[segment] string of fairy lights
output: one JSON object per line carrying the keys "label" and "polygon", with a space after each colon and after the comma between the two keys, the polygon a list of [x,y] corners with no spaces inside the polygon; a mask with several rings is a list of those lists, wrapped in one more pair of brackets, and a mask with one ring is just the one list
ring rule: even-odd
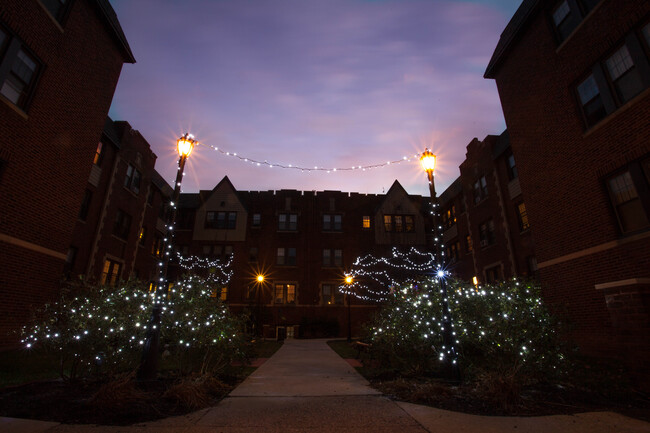
{"label": "string of fairy lights", "polygon": [[320,172],[331,173],[351,171],[365,171],[382,168],[415,160],[419,160],[421,154],[416,154],[404,156],[400,159],[391,160],[379,163],[363,165],[357,164],[351,166],[339,167],[329,167],[297,165],[270,161],[263,159],[250,157],[238,154],[237,152],[231,152],[210,144],[202,143],[197,144],[211,149],[219,153],[224,156],[234,158],[244,163],[250,164],[257,167],[263,167],[295,170],[303,172]]}

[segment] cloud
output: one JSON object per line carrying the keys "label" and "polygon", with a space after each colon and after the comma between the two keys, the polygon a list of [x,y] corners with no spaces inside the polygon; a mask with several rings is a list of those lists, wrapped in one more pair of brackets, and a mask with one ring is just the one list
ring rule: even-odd
{"label": "cloud", "polygon": [[[147,138],[159,156],[158,169],[167,180],[174,176],[173,138],[190,128],[199,140],[260,159],[304,165],[371,164],[417,152],[421,142],[436,139],[428,145],[449,158],[449,181],[437,184],[443,188],[456,178],[469,140],[501,132],[504,124],[495,85],[481,76],[508,18],[499,8],[484,2],[432,1],[396,1],[370,2],[333,0],[321,1],[277,0],[273,1],[146,0],[113,2],[138,63],[124,67],[111,112],[115,118],[127,120]],[[184,190],[211,189],[226,173],[240,189],[330,189],[381,192],[387,177],[395,176],[412,192],[426,194],[426,182],[414,179],[409,169],[395,167],[383,174],[380,169],[358,175],[342,174],[324,176],[267,169],[263,171],[215,153],[205,153],[191,164],[195,173],[186,182]]]}

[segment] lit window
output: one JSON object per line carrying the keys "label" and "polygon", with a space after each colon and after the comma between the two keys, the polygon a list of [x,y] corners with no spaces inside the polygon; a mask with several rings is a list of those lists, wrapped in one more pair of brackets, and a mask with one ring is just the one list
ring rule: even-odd
{"label": "lit window", "polygon": [[414,220],[413,216],[409,215],[405,215],[404,217],[405,227],[405,231],[407,232],[411,232],[415,231]]}
{"label": "lit window", "polygon": [[94,157],[93,164],[100,166],[103,160],[103,143],[99,142],[97,146],[96,152]]}
{"label": "lit window", "polygon": [[606,60],[606,64],[608,72],[616,90],[617,95],[621,104],[626,102],[631,99],[643,90],[644,86],[639,70],[635,66],[627,46],[623,45],[622,47]]}
{"label": "lit window", "polygon": [[222,287],[220,291],[220,300],[224,302],[227,300],[228,290],[228,288],[226,287]]}
{"label": "lit window", "polygon": [[138,237],[140,246],[141,245],[144,246],[146,239],[146,227],[141,227]]}
{"label": "lit window", "polygon": [[473,245],[471,235],[467,235],[465,239],[465,248],[467,252],[468,253],[473,251]]}
{"label": "lit window", "polygon": [[362,224],[362,228],[366,229],[370,228],[370,216],[363,216]]}
{"label": "lit window", "polygon": [[121,268],[121,264],[115,261],[106,258],[104,266],[101,277],[101,285],[115,286],[119,278]]}
{"label": "lit window", "polygon": [[274,302],[277,304],[295,304],[296,298],[296,284],[275,284],[275,293]]}
{"label": "lit window", "polygon": [[415,232],[414,215],[384,215],[384,225],[386,232]]}
{"label": "lit window", "polygon": [[386,232],[390,232],[393,230],[392,221],[392,216],[390,215],[384,215],[384,220],[385,230]]}
{"label": "lit window", "polygon": [[530,227],[528,220],[526,208],[524,203],[523,202],[517,205],[519,227],[521,231],[523,231],[529,229]]}

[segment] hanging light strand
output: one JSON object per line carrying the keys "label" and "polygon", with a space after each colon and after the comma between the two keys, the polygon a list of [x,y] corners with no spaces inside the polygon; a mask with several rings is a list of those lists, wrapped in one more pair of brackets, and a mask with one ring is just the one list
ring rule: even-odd
{"label": "hanging light strand", "polygon": [[420,155],[416,154],[408,156],[404,156],[400,159],[369,165],[355,165],[344,167],[321,167],[317,166],[309,167],[289,164],[270,162],[271,161],[246,157],[233,152],[226,151],[216,146],[203,143],[196,144],[208,147],[218,152],[222,155],[235,158],[245,163],[249,163],[257,167],[265,166],[272,168],[299,170],[303,172],[314,172],[314,171],[330,173],[342,171],[352,171],[359,170],[364,171],[374,169],[383,168],[392,165],[408,162],[419,159]]}

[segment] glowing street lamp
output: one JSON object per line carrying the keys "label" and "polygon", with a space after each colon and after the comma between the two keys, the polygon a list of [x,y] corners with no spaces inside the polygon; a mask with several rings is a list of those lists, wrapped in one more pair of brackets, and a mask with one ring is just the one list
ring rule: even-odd
{"label": "glowing street lamp", "polygon": [[171,210],[167,215],[163,254],[158,263],[158,278],[151,318],[147,326],[147,335],[143,350],[143,356],[137,378],[147,380],[155,379],[157,372],[159,353],[161,317],[164,303],[167,298],[168,290],[167,271],[173,244],[172,240],[178,201],[185,164],[196,143],[193,135],[186,133],[177,140],[177,150],[179,155],[178,168],[172,199],[170,203]]}
{"label": "glowing street lamp", "polygon": [[258,283],[262,283],[266,280],[265,279],[264,275],[260,275],[262,274],[258,275],[257,275],[256,280]]}
{"label": "glowing street lamp", "polygon": [[439,204],[435,189],[434,178],[434,173],[436,161],[436,156],[429,149],[425,149],[420,159],[421,164],[426,173],[429,182],[430,198],[432,209],[432,217],[434,232],[434,249],[436,264],[436,275],[440,284],[442,315],[443,313],[443,327],[442,332],[444,347],[447,353],[445,359],[450,369],[451,375],[454,380],[459,380],[459,373],[457,361],[457,355],[452,332],[452,323],[447,294],[444,266],[444,247],[442,244],[442,226],[440,225]]}

